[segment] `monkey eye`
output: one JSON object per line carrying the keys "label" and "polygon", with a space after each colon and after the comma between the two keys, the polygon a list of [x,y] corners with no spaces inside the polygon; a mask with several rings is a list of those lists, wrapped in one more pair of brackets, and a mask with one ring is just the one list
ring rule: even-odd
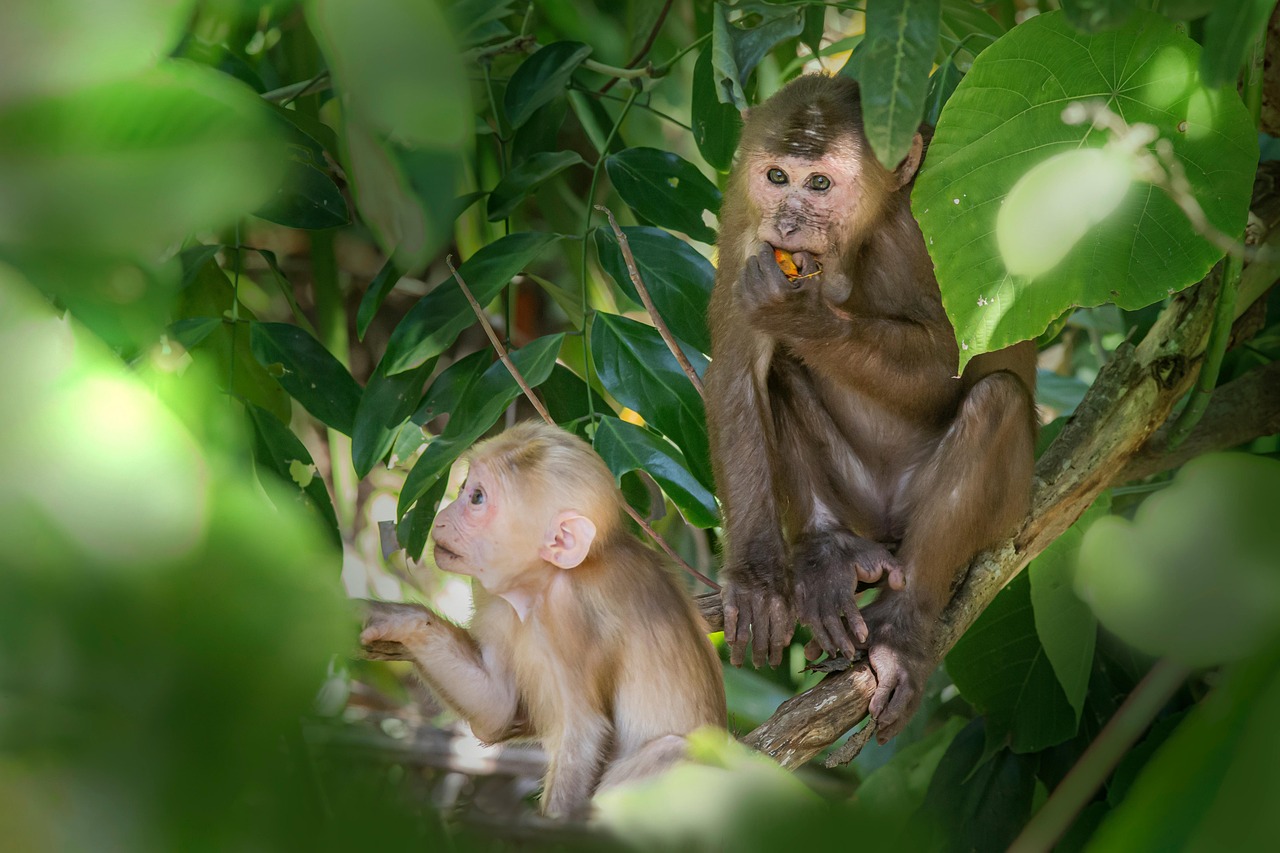
{"label": "monkey eye", "polygon": [[478,488],[471,493],[470,504],[475,505],[479,505],[484,503],[485,497],[483,491]]}
{"label": "monkey eye", "polygon": [[808,185],[813,191],[823,192],[830,188],[831,184],[831,180],[828,176],[821,174],[815,174],[809,180]]}
{"label": "monkey eye", "polygon": [[767,177],[771,183],[779,185],[784,185],[788,183],[788,177],[784,171],[776,167],[768,170]]}

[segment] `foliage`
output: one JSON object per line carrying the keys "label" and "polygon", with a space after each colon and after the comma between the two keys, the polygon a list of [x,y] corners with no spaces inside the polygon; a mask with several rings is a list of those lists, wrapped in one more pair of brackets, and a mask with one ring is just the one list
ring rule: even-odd
{"label": "foliage", "polygon": [[[92,2],[9,0],[0,18],[0,348],[9,358],[0,413],[0,536],[9,564],[0,576],[0,817],[35,848],[98,845],[165,848],[428,843],[443,830],[383,770],[303,772],[297,724],[322,682],[344,686],[352,631],[338,594],[342,548],[377,581],[427,599],[439,588],[428,559],[412,582],[383,568],[381,522],[411,559],[420,558],[455,460],[520,405],[520,387],[478,332],[465,282],[556,421],[591,440],[633,505],[687,561],[713,576],[718,520],[702,399],[655,325],[662,320],[697,374],[708,364],[707,313],[722,192],[745,110],[806,69],[853,75],[861,82],[873,155],[892,166],[924,118],[937,126],[912,199],[965,360],[1023,339],[1043,347],[1039,401],[1049,415],[1067,416],[1125,338],[1145,333],[1164,299],[1202,279],[1243,231],[1258,152],[1255,122],[1235,83],[1275,4],[1060,0],[1061,11],[1020,20],[1021,1],[921,0],[898,4],[779,2],[654,3],[581,0],[216,0]],[[827,803],[722,744],[700,746],[701,768],[637,798],[616,831],[714,788],[734,808],[696,818],[732,822],[742,847],[820,837],[836,821],[856,822],[860,837],[944,849],[997,849],[1011,843],[1152,665],[1126,644],[1201,668],[1091,800],[1063,845],[1126,849],[1262,839],[1250,816],[1273,814],[1276,686],[1277,544],[1263,512],[1275,506],[1274,438],[1225,457],[1197,460],[1176,476],[1115,489],[1008,586],[950,655],[909,731],[824,782],[858,794]],[[782,671],[726,673],[732,722],[750,726],[819,676],[802,671],[801,635]],[[1228,362],[1228,377],[1277,357],[1275,324]],[[650,317],[600,203],[616,215],[658,316]],[[1064,122],[1064,107],[1100,100],[1122,123]],[[228,816],[210,827],[211,803]]]}

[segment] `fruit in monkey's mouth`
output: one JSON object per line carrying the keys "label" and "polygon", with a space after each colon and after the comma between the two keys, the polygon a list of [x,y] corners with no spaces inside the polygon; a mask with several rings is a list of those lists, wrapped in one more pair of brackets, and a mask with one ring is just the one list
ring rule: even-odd
{"label": "fruit in monkey's mouth", "polygon": [[775,261],[785,276],[791,281],[795,281],[801,278],[806,278],[821,272],[821,267],[817,265],[815,260],[815,268],[813,272],[802,275],[792,253],[782,249],[774,249],[774,253]]}

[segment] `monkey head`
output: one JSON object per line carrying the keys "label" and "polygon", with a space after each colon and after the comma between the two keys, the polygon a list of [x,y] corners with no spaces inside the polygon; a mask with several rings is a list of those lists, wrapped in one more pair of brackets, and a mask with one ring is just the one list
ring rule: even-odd
{"label": "monkey head", "polygon": [[545,580],[550,569],[573,569],[585,562],[595,544],[618,529],[620,506],[610,473],[599,458],[585,443],[561,429],[527,422],[476,446],[468,457],[469,467],[458,497],[436,515],[432,533],[436,563],[443,570],[475,577],[486,590],[498,594]]}
{"label": "monkey head", "polygon": [[747,114],[735,176],[747,196],[757,239],[742,246],[746,257],[756,254],[761,243],[802,256],[844,258],[881,217],[891,197],[912,181],[923,154],[923,137],[917,133],[910,152],[896,170],[887,170],[877,161],[865,137],[857,83],[849,79],[808,75],[799,77]]}

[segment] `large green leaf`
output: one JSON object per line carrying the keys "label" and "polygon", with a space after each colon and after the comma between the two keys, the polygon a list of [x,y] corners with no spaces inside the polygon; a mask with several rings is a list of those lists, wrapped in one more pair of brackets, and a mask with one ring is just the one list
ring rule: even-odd
{"label": "large green leaf", "polygon": [[81,0],[8,0],[0,5],[0,99],[0,103],[32,95],[51,94],[125,78],[145,70],[169,54],[184,33],[195,0],[118,0],[108,4],[86,3]]}
{"label": "large green leaf", "polygon": [[608,157],[605,168],[620,196],[641,216],[658,225],[682,232],[702,242],[713,243],[717,233],[703,221],[703,210],[718,215],[722,194],[695,166],[674,153],[652,148],[629,148]]}
{"label": "large green leaf", "polygon": [[[709,446],[702,400],[654,327],[623,317],[600,312],[595,315],[591,328],[591,353],[601,383],[610,394],[637,413],[680,447],[694,472],[703,484],[710,487],[712,480],[709,463]],[[702,374],[707,364],[706,359],[698,353],[685,350],[695,370]]]}
{"label": "large green leaf", "polygon": [[[623,227],[639,273],[660,315],[674,335],[705,353],[710,351],[710,340],[707,322],[707,310],[714,279],[714,267],[687,243],[660,229],[648,227]],[[601,265],[627,295],[639,304],[639,295],[631,279],[616,237],[611,229],[599,228],[594,235]]]}
{"label": "large green leaf", "polygon": [[263,466],[273,472],[287,488],[291,486],[305,511],[317,515],[333,542],[340,548],[342,543],[335,511],[323,478],[316,471],[314,461],[304,444],[290,429],[267,410],[248,403],[247,408],[255,433],[255,458],[259,466]]}
{"label": "large green leaf", "polygon": [[[1183,467],[1169,487],[1143,501],[1132,522],[1114,515],[1100,520],[1086,533],[1080,551],[1076,589],[1107,628],[1144,652],[1169,656],[1191,666],[1214,665],[1248,656],[1276,638],[1280,618],[1280,573],[1276,569],[1280,545],[1280,526],[1275,523],[1274,508],[1280,505],[1280,461],[1243,454],[1217,454],[1199,457]],[[1206,566],[1212,566],[1212,583],[1204,583]]]}
{"label": "large green leaf", "polygon": [[1067,102],[1102,98],[1127,121],[1153,124],[1171,144],[1210,223],[1227,234],[1240,233],[1244,224],[1257,156],[1256,134],[1237,95],[1229,89],[1209,90],[1198,85],[1199,48],[1159,15],[1136,11],[1125,28],[1091,36],[1074,31],[1060,13],[1042,14],[1017,27],[980,55],[945,107],[913,195],[913,205],[935,265],[945,307],[955,327],[963,363],[976,354],[1036,336],[1070,307],[1114,302],[1127,309],[1150,304],[1201,279],[1222,253],[1193,230],[1175,202],[1149,185],[1134,186],[1107,220],[1091,228],[1058,265],[1032,280],[1009,273],[995,238],[995,222],[1002,203],[1022,175],[1057,153],[1102,146],[1107,134],[1062,122],[1062,111]]}
{"label": "large green leaf", "polygon": [[408,145],[451,150],[470,139],[474,127],[466,73],[447,20],[437,3],[414,0],[364,0],[358,4],[340,0],[313,0],[305,5],[308,22],[327,59],[337,88],[347,96],[347,108],[358,116],[357,120],[386,137]]}
{"label": "large green leaf", "polygon": [[305,160],[295,151],[288,159],[283,182],[269,201],[254,212],[259,217],[288,227],[311,230],[318,230],[342,226],[350,221],[346,200],[330,176]]}
{"label": "large green leaf", "polygon": [[192,63],[172,61],[127,80],[96,85],[52,97],[26,100],[0,110],[0,243],[65,247],[70,236],[79,249],[154,254],[198,229],[221,227],[251,212],[270,197],[281,175],[285,149],[272,117],[251,90],[219,72]]}
{"label": "large green leaf", "polygon": [[[429,444],[407,477],[399,497],[398,511],[401,516],[417,501],[447,472],[454,461],[491,427],[496,423],[506,409],[522,392],[503,361],[495,361],[466,392],[441,435]],[[548,378],[554,366],[564,335],[558,334],[539,338],[511,354],[512,360],[531,387],[536,387]]]}
{"label": "large green leaf", "polygon": [[1080,545],[1085,532],[1094,521],[1110,512],[1110,496],[1104,493],[1082,517],[1032,561],[1027,570],[1030,580],[1030,597],[1033,607],[1036,632],[1062,689],[1079,722],[1088,690],[1097,633],[1097,622],[1089,608],[1076,594],[1073,588],[1074,573]]}
{"label": "large green leaf", "polygon": [[731,103],[724,103],[718,97],[712,61],[712,48],[709,44],[699,53],[692,79],[691,106],[691,121],[694,140],[704,160],[717,171],[729,172],[742,128],[742,119],[739,109]]}
{"label": "large green leaf", "polygon": [[1250,50],[1257,39],[1265,35],[1268,21],[1276,4],[1275,0],[1233,0],[1233,2],[1219,2],[1205,20],[1201,69],[1207,86],[1234,85]]}
{"label": "large green leaf", "polygon": [[1264,850],[1271,846],[1280,828],[1280,762],[1280,727],[1280,648],[1274,647],[1263,654],[1226,670],[1211,694],[1190,711],[1173,735],[1162,745],[1134,783],[1131,790],[1095,835],[1089,851],[1176,850]]}
{"label": "large green leaf", "polygon": [[347,435],[351,434],[361,393],[359,386],[344,366],[321,344],[305,330],[289,324],[256,322],[251,324],[250,338],[252,350],[259,363],[276,377],[280,384],[317,419]]}
{"label": "large green leaf", "polygon": [[535,153],[511,170],[494,189],[488,200],[488,220],[497,221],[507,218],[522,201],[542,184],[572,166],[585,164],[577,152],[567,151]]}
{"label": "large green leaf", "polygon": [[594,446],[620,483],[624,474],[641,469],[653,478],[676,505],[689,523],[700,528],[714,527],[720,522],[714,496],[690,473],[688,464],[680,450],[661,437],[643,428],[606,415],[598,420]]}
{"label": "large green leaf", "polygon": [[[409,370],[442,353],[451,345],[461,331],[475,322],[474,313],[456,281],[451,276],[438,284],[411,309],[391,334],[384,359],[387,375]],[[560,235],[537,232],[518,232],[504,237],[483,247],[457,269],[480,305],[484,305],[495,299],[517,274],[550,244],[560,239]]]}
{"label": "large green leaf", "polygon": [[507,86],[504,98],[504,107],[507,120],[513,129],[521,127],[538,108],[549,102],[564,92],[574,71],[591,53],[591,47],[577,42],[562,41],[545,46],[526,59],[513,74]]}
{"label": "large green leaf", "polygon": [[[608,413],[612,411],[608,403],[594,390],[588,391],[588,387],[584,381],[570,369],[562,364],[557,364],[549,377],[540,387],[540,391],[549,413],[558,424],[567,425],[574,421],[583,421],[589,417],[592,406],[595,413]],[[591,399],[591,406],[588,405],[588,393]]]}
{"label": "large green leaf", "polygon": [[495,360],[491,350],[481,349],[451,364],[434,379],[417,408],[400,429],[392,449],[392,465],[402,464],[413,456],[430,439],[424,426],[438,416],[452,413],[465,398],[466,394]]}
{"label": "large green leaf", "polygon": [[386,360],[385,355],[370,378],[359,400],[352,436],[352,462],[357,475],[362,478],[368,474],[378,462],[386,457],[405,422],[419,404],[425,383],[435,366],[435,358],[430,359],[413,369],[392,375],[385,373]]}
{"label": "large green leaf", "polygon": [[897,3],[868,3],[866,15],[866,31],[859,75],[861,101],[867,138],[879,161],[888,169],[894,169],[910,151],[913,138],[924,117],[928,80],[939,35],[941,0],[901,0]]}
{"label": "large green leaf", "polygon": [[745,91],[752,72],[768,52],[781,41],[800,35],[805,25],[805,10],[803,6],[784,6],[749,0],[732,5],[722,2],[715,3],[713,13],[712,57],[719,100],[745,111],[749,106]]}
{"label": "large green leaf", "polygon": [[1077,722],[1075,713],[1065,694],[1037,632],[1029,579],[1025,573],[1018,576],[1000,592],[971,628],[965,633],[946,658],[947,671],[964,697],[987,714],[990,742],[995,742],[1008,734],[1013,751],[1020,753],[1035,752],[1065,741],[1075,734]]}

